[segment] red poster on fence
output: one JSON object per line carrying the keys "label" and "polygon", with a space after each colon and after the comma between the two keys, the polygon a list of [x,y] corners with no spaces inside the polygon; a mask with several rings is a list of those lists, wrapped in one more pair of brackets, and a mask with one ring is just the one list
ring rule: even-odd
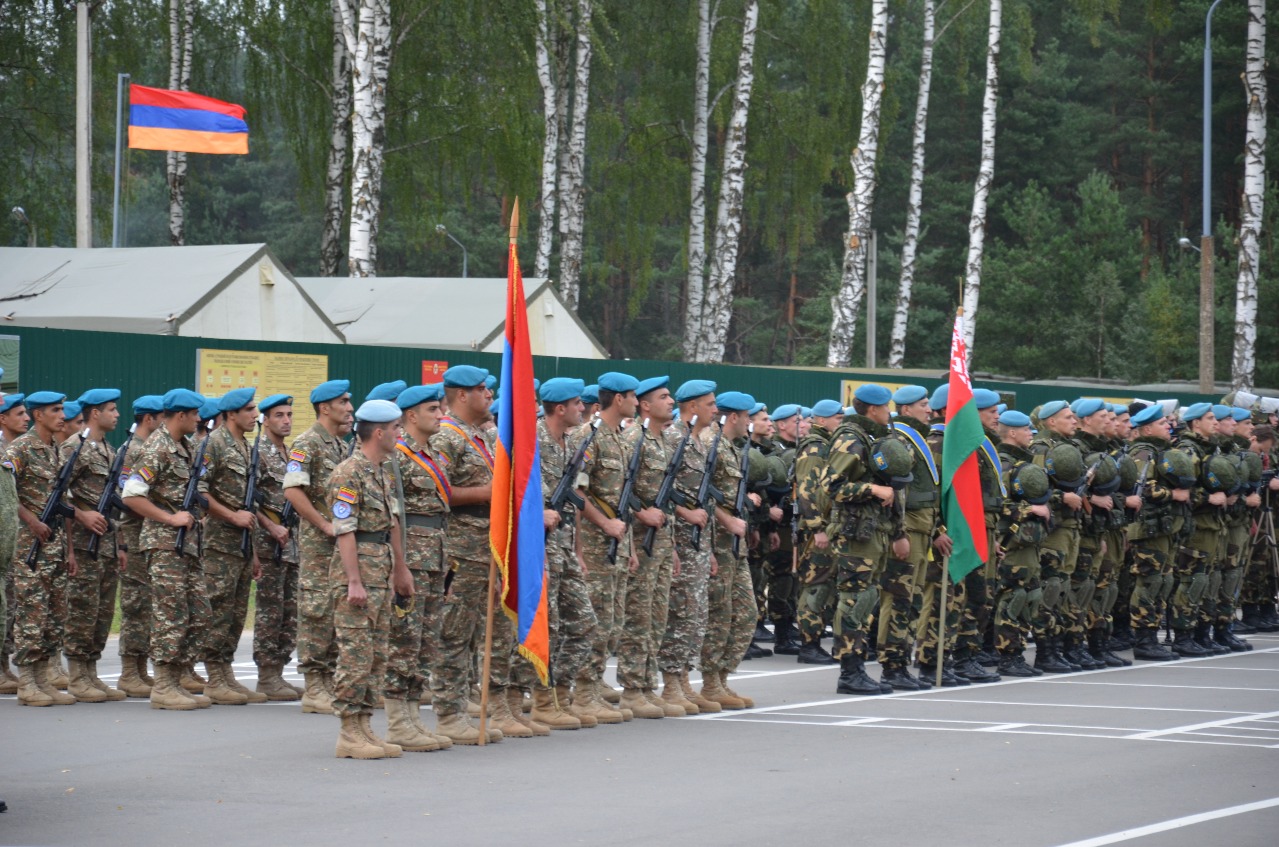
{"label": "red poster on fence", "polygon": [[432,384],[436,384],[442,382],[444,372],[448,369],[449,365],[448,361],[422,360],[421,384],[425,385]]}

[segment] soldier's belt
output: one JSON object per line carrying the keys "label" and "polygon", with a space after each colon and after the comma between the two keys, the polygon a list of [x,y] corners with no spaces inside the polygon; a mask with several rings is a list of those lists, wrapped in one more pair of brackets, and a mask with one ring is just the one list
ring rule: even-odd
{"label": "soldier's belt", "polygon": [[451,508],[451,513],[455,515],[462,515],[474,518],[487,520],[490,515],[490,507],[486,504],[476,504],[474,505],[455,506]]}
{"label": "soldier's belt", "polygon": [[612,519],[617,518],[617,513],[613,506],[599,497],[593,494],[589,494],[590,499],[596,506],[607,518]]}
{"label": "soldier's belt", "polygon": [[281,515],[274,510],[264,506],[259,507],[261,513],[271,521],[277,524],[282,524],[283,520]]}
{"label": "soldier's belt", "polygon": [[391,536],[388,529],[383,531],[356,531],[354,534],[356,543],[390,544]]}
{"label": "soldier's belt", "polygon": [[407,514],[405,517],[406,527],[412,527],[434,529],[443,529],[446,525],[446,516],[442,514],[427,515],[419,514]]}

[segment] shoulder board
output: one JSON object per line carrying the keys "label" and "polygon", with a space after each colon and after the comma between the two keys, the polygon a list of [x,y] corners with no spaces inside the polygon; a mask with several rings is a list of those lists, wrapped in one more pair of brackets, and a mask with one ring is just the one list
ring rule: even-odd
{"label": "shoulder board", "polygon": [[893,429],[906,438],[924,460],[929,470],[932,480],[935,485],[940,483],[940,475],[931,449],[917,430],[905,423],[894,422]]}

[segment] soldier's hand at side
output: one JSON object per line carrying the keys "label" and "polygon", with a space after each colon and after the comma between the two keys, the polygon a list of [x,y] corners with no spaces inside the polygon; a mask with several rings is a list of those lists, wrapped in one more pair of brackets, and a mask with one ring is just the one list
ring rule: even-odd
{"label": "soldier's hand at side", "polygon": [[780,523],[784,518],[784,511],[778,506],[771,506],[769,510],[769,519],[776,523]]}
{"label": "soldier's hand at side", "polygon": [[646,527],[660,528],[664,525],[666,517],[665,512],[653,506],[634,512],[635,519],[642,525]]}
{"label": "soldier's hand at side", "polygon": [[1063,492],[1062,496],[1063,504],[1070,509],[1075,510],[1082,508],[1083,502],[1082,498],[1077,494],[1073,492]]}
{"label": "soldier's hand at side", "polygon": [[677,553],[673,553],[673,565],[672,574],[676,576],[680,575],[681,568],[681,564],[680,559]]}
{"label": "soldier's hand at side", "polygon": [[717,558],[712,554],[710,557],[710,575],[713,576],[717,575],[718,571],[718,565]]}
{"label": "soldier's hand at side", "polygon": [[1125,496],[1125,507],[1133,511],[1138,511],[1142,508],[1143,502],[1141,497],[1134,495]]}
{"label": "soldier's hand at side", "polygon": [[78,565],[78,561],[75,556],[73,546],[69,544],[66,547],[66,569],[68,576],[73,577],[77,576],[79,570]]}
{"label": "soldier's hand at side", "polygon": [[1113,498],[1106,496],[1093,494],[1089,498],[1092,505],[1098,508],[1109,510],[1113,508]]}
{"label": "soldier's hand at side", "polygon": [[1190,493],[1189,489],[1179,488],[1177,489],[1173,489],[1172,494],[1172,499],[1177,502],[1188,502],[1190,498]]}
{"label": "soldier's hand at side", "polygon": [[829,548],[829,537],[824,531],[820,531],[814,534],[814,545],[819,549],[824,550]]}
{"label": "soldier's hand at side", "polygon": [[94,511],[81,510],[77,509],[75,513],[75,517],[78,522],[88,530],[96,535],[101,536],[107,532],[109,527],[106,519],[101,513]]}
{"label": "soldier's hand at side", "polygon": [[51,539],[52,533],[49,526],[37,520],[33,520],[29,527],[31,533],[43,543],[46,543]]}
{"label": "soldier's hand at side", "polygon": [[953,541],[946,533],[940,533],[933,542],[933,547],[944,557],[950,555],[953,549]]}
{"label": "soldier's hand at side", "polygon": [[122,549],[117,548],[116,558],[117,562],[118,573],[122,574],[127,569],[127,552]]}
{"label": "soldier's hand at side", "polygon": [[762,503],[762,499],[757,492],[747,492],[747,498],[755,507],[759,507]]}
{"label": "soldier's hand at side", "polygon": [[555,529],[561,521],[561,517],[559,513],[550,509],[544,509],[544,529],[548,531]]}
{"label": "soldier's hand at side", "polygon": [[261,562],[255,551],[252,557],[252,578],[255,580],[260,580],[262,576],[263,570]]}
{"label": "soldier's hand at side", "polygon": [[909,557],[911,548],[909,538],[903,537],[892,541],[892,548],[894,556],[899,559],[905,560]]}
{"label": "soldier's hand at side", "polygon": [[1037,516],[1045,519],[1049,518],[1050,514],[1049,507],[1045,504],[1038,504],[1030,506],[1030,513]]}
{"label": "soldier's hand at side", "polygon": [[636,554],[632,553],[629,559],[629,564],[628,571],[631,575],[637,573],[639,568],[639,560]]}
{"label": "soldier's hand at side", "polygon": [[684,517],[688,524],[706,529],[708,520],[708,513],[705,509],[700,508],[692,510],[686,510]]}
{"label": "soldier's hand at side", "polygon": [[415,588],[411,573],[406,567],[394,569],[392,576],[392,583],[393,589],[403,597],[410,597],[414,596]]}
{"label": "soldier's hand at side", "polygon": [[887,507],[893,504],[895,497],[895,490],[888,486],[872,484],[870,488],[874,497],[880,500],[883,506]]}
{"label": "soldier's hand at side", "polygon": [[253,512],[245,510],[238,510],[232,513],[232,517],[231,524],[238,528],[251,530],[256,526],[257,522],[256,517]]}
{"label": "soldier's hand at side", "polygon": [[289,534],[288,529],[281,525],[277,524],[269,524],[269,533],[276,544],[283,546],[287,544]]}
{"label": "soldier's hand at side", "polygon": [[626,524],[621,519],[615,518],[610,519],[606,519],[601,529],[608,536],[619,541],[624,539],[626,528]]}
{"label": "soldier's hand at side", "polygon": [[185,511],[179,511],[168,516],[167,522],[169,526],[176,528],[180,528],[184,527],[191,528],[195,526],[196,520],[192,513]]}
{"label": "soldier's hand at side", "polygon": [[356,608],[364,608],[367,604],[367,594],[363,585],[359,580],[353,580],[348,583],[348,593],[347,598],[350,605]]}
{"label": "soldier's hand at side", "polygon": [[746,534],[747,526],[746,522],[740,518],[730,516],[725,521],[725,527],[729,532],[732,535],[744,538]]}
{"label": "soldier's hand at side", "polygon": [[1260,495],[1254,492],[1255,493],[1248,494],[1245,499],[1245,505],[1250,508],[1258,508],[1261,504],[1261,500]]}
{"label": "soldier's hand at side", "polygon": [[584,576],[589,575],[589,570],[586,564],[585,560],[581,555],[577,555],[577,559],[581,568],[582,572]]}
{"label": "soldier's hand at side", "polygon": [[1225,506],[1227,499],[1227,495],[1223,492],[1218,491],[1209,495],[1208,501],[1211,505],[1218,506]]}

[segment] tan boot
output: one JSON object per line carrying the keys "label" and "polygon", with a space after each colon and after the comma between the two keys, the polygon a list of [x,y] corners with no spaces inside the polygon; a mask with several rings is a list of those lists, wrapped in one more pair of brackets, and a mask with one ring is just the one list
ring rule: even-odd
{"label": "tan boot", "polygon": [[371,724],[371,714],[362,712],[359,716],[359,724],[369,742],[380,747],[387,758],[398,758],[402,756],[403,748],[399,745],[386,740],[378,736],[373,730]]}
{"label": "tan boot", "polygon": [[96,660],[87,662],[89,678],[94,687],[101,691],[105,694],[108,701],[118,702],[127,699],[127,695],[124,692],[112,687],[98,677]]}
{"label": "tan boot", "polygon": [[28,706],[44,707],[54,705],[53,697],[46,693],[38,684],[37,677],[38,662],[19,666],[19,680],[16,692],[19,705]]}
{"label": "tan boot", "polygon": [[372,759],[380,759],[385,758],[386,754],[381,746],[373,744],[364,734],[357,715],[343,715],[341,719],[341,727],[335,751],[335,758]]}
{"label": "tan boot", "polygon": [[180,672],[180,666],[176,664],[156,664],[156,681],[149,695],[151,709],[188,711],[197,709],[197,704],[193,696],[187,692],[178,683]]}
{"label": "tan boot", "polygon": [[433,695],[431,689],[428,687],[423,690],[421,695],[420,704],[425,705],[431,705],[433,701]]}
{"label": "tan boot", "polygon": [[583,714],[590,715],[600,724],[617,724],[623,722],[623,716],[621,712],[613,710],[597,695],[593,679],[579,678],[576,683],[571,713],[580,718]]}
{"label": "tan boot", "polygon": [[69,676],[68,693],[80,702],[98,703],[105,702],[107,698],[105,694],[93,685],[88,673],[87,663],[82,660],[71,658],[67,660],[70,667]]}
{"label": "tan boot", "polygon": [[429,736],[439,745],[438,749],[445,750],[449,749],[452,745],[452,740],[445,736],[431,732],[423,723],[420,716],[420,708],[421,702],[418,700],[407,700],[406,704],[408,717],[415,727],[421,732]]}
{"label": "tan boot", "polygon": [[728,685],[728,677],[729,675],[727,671],[721,671],[719,675],[721,686],[727,694],[743,702],[745,708],[749,709],[754,708],[755,704],[752,698],[748,697],[737,692]]}
{"label": "tan boot", "polygon": [[118,689],[130,697],[149,697],[153,688],[142,679],[138,671],[137,657],[125,655],[122,659],[122,669],[120,678],[117,684]]}
{"label": "tan boot", "polygon": [[193,665],[187,665],[183,669],[180,679],[180,684],[183,689],[192,694],[203,694],[207,681],[197,673]]}
{"label": "tan boot", "polygon": [[634,717],[642,719],[660,719],[665,717],[665,710],[653,705],[646,700],[641,689],[627,688],[621,695],[620,704],[623,708],[630,709]]}
{"label": "tan boot", "polygon": [[607,703],[615,706],[620,704],[621,694],[611,686],[603,683],[602,681],[597,681],[597,685],[602,699]]}
{"label": "tan boot", "polygon": [[49,662],[47,676],[48,682],[57,689],[64,691],[68,689],[70,680],[68,672],[64,668],[62,662],[63,654],[60,650],[55,652]]}
{"label": "tan boot", "polygon": [[276,702],[297,702],[301,696],[295,689],[284,681],[282,675],[283,666],[278,664],[261,664],[259,668],[259,675],[255,690],[270,700]]}
{"label": "tan boot", "polygon": [[[601,704],[622,714],[624,722],[631,722],[634,718],[634,713],[629,707],[620,702],[620,695],[612,687],[605,684],[601,681],[597,681],[595,685],[597,698]],[[617,695],[617,700],[612,700],[608,697],[610,692]]]}
{"label": "tan boot", "polygon": [[228,687],[246,697],[248,703],[262,703],[267,702],[269,698],[266,694],[251,690],[241,684],[235,675],[233,667],[230,663],[224,663],[224,678]]}
{"label": "tan boot", "polygon": [[149,656],[145,655],[136,656],[136,667],[139,678],[148,686],[153,686],[156,682],[148,670],[148,664]]}
{"label": "tan boot", "polygon": [[302,713],[327,714],[331,715],[333,711],[333,700],[326,690],[322,672],[314,671],[305,673],[305,691],[301,699]]}
{"label": "tan boot", "polygon": [[506,694],[508,706],[515,720],[533,731],[535,737],[548,737],[551,732],[550,727],[536,720],[524,713],[524,706],[527,699],[524,694],[523,690],[515,686],[507,687]]}
{"label": "tan boot", "polygon": [[53,699],[53,705],[70,705],[77,702],[75,697],[55,687],[49,675],[50,673],[51,660],[45,659],[35,663],[35,678],[40,690]]}
{"label": "tan boot", "polygon": [[532,738],[535,734],[532,728],[522,723],[512,714],[506,689],[500,689],[490,692],[489,702],[490,714],[489,721],[494,728],[500,731],[504,737],[525,738]]}
{"label": "tan boot", "polygon": [[699,713],[708,714],[718,713],[722,711],[721,705],[704,697],[693,688],[689,680],[689,671],[683,671],[680,676],[681,689],[686,699],[693,703],[698,708]]}
{"label": "tan boot", "polygon": [[560,708],[555,696],[555,690],[550,688],[534,687],[532,694],[533,707],[530,713],[531,719],[554,730],[576,730],[582,727],[581,720],[565,712]]}
{"label": "tan boot", "polygon": [[664,686],[662,691],[661,698],[666,703],[680,707],[684,710],[685,715],[694,715],[699,714],[700,708],[684,695],[679,674],[669,673],[663,673]]}
{"label": "tan boot", "polygon": [[704,699],[718,703],[722,708],[730,710],[739,710],[745,708],[745,702],[729,694],[724,688],[718,671],[703,669],[703,683],[701,694]]}
{"label": "tan boot", "polygon": [[570,686],[566,684],[558,684],[552,691],[556,707],[565,714],[578,720],[582,728],[596,728],[599,722],[593,715],[581,713],[574,710],[571,704]]}
{"label": "tan boot", "polygon": [[204,694],[216,705],[246,705],[249,698],[232,688],[227,679],[230,667],[224,663],[205,661],[208,680],[204,688]]}
{"label": "tan boot", "polygon": [[13,674],[10,664],[10,658],[8,654],[0,654],[0,694],[16,694],[19,682],[18,677]]}
{"label": "tan boot", "polygon": [[431,734],[419,729],[410,716],[408,702],[404,700],[387,697],[384,700],[388,723],[387,741],[397,745],[407,752],[429,752],[441,749],[440,745]]}
{"label": "tan boot", "polygon": [[328,694],[331,700],[337,700],[337,694],[335,676],[335,671],[322,671],[322,681],[324,689]]}
{"label": "tan boot", "polygon": [[479,695],[476,695],[468,699],[467,706],[467,716],[473,718],[478,718],[481,713],[481,708]]}
{"label": "tan boot", "polygon": [[452,743],[467,746],[477,745],[480,737],[479,730],[463,715],[459,713],[452,714],[437,714],[437,727],[433,735],[448,738]]}
{"label": "tan boot", "polygon": [[662,709],[665,717],[684,717],[687,713],[681,706],[664,701],[651,689],[645,688],[643,692],[644,699],[652,706]]}

